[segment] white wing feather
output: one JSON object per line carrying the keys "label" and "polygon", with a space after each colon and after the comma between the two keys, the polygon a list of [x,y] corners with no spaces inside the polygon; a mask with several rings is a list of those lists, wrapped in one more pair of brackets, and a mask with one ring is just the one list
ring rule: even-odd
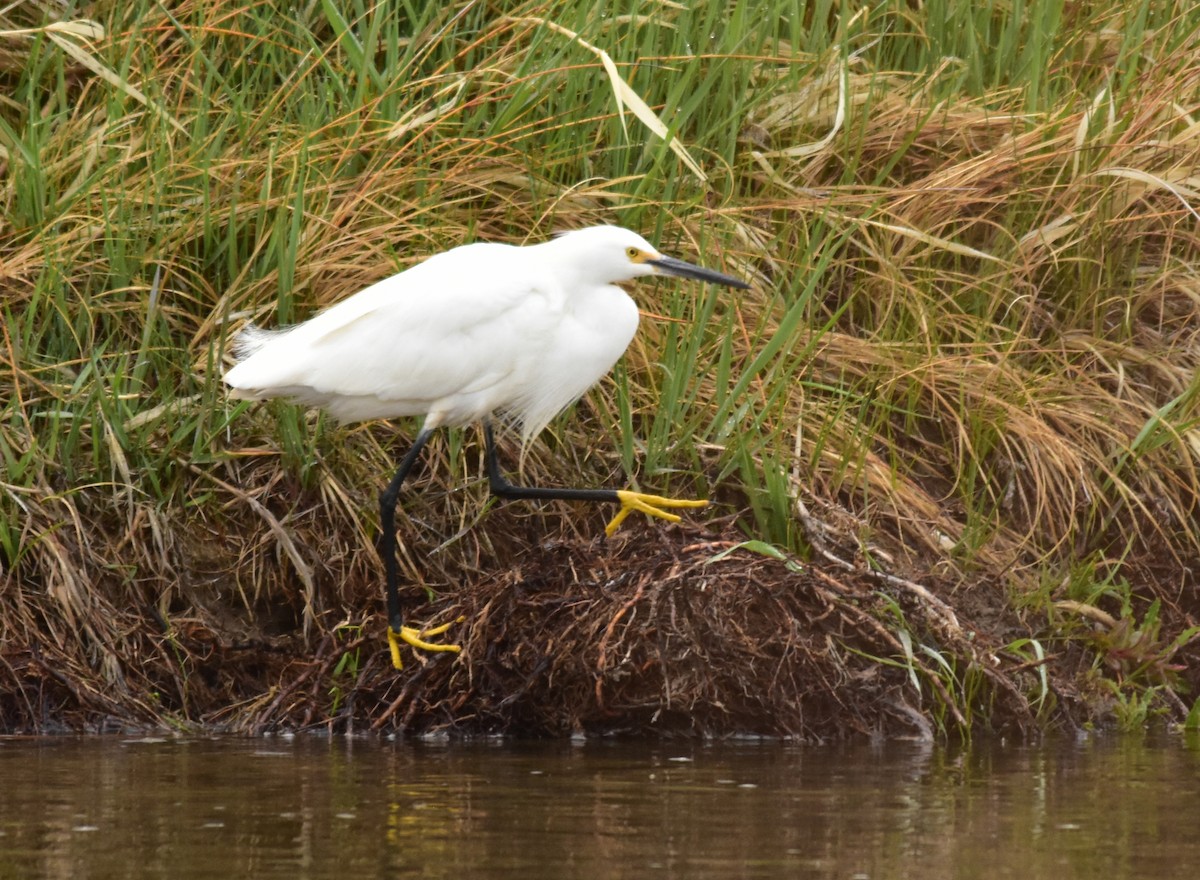
{"label": "white wing feather", "polygon": [[367,288],[300,325],[275,332],[251,328],[235,345],[235,352],[250,353],[226,374],[225,381],[245,398],[287,397],[329,410],[336,418],[347,420],[429,414],[432,426],[468,422],[515,403],[515,385],[535,360],[538,347],[555,330],[563,307],[563,294],[550,278],[539,278],[521,258],[521,249],[499,244],[475,244],[439,255]]}

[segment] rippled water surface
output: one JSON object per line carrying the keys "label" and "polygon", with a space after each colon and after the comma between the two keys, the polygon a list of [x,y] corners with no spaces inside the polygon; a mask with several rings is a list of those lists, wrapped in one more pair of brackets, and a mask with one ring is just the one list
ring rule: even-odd
{"label": "rippled water surface", "polygon": [[862,747],[557,744],[438,745],[300,737],[251,740],[67,739],[0,739],[0,878],[49,877],[469,877],[572,878],[656,876],[698,878],[1155,878],[1200,876],[1200,751],[1182,741],[1101,740],[1033,747],[993,744],[947,749],[902,744]]}

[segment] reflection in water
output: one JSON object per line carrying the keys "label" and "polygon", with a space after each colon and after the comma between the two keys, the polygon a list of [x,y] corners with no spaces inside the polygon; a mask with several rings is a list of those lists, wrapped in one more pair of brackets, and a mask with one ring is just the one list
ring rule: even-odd
{"label": "reflection in water", "polygon": [[429,745],[345,739],[278,738],[261,740],[0,739],[0,877],[336,877],[641,877],[1002,877],[1111,878],[1191,876],[1200,859],[1195,807],[1200,752],[1176,741],[1153,745],[1128,740],[1033,748],[993,745],[953,751],[906,744],[848,747],[561,744]]}

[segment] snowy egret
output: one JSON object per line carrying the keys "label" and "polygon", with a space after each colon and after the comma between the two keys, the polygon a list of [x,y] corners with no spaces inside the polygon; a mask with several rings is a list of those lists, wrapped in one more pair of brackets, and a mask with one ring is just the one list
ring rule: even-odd
{"label": "snowy egret", "polygon": [[233,397],[258,400],[280,397],[325,410],[341,421],[424,415],[423,425],[389,485],[380,495],[381,551],[385,564],[389,643],[395,668],[401,668],[399,640],[425,651],[459,651],[458,645],[430,643],[423,637],[443,634],[450,624],[420,631],[402,624],[397,581],[394,516],[400,487],[435,428],[483,422],[489,489],[501,498],[612,502],[622,505],[606,529],[610,535],[632,510],[678,522],[670,508],[702,507],[707,501],[674,499],[624,490],[513,486],[500,472],[491,420],[495,415],[519,426],[524,444],[608,372],[634,337],[639,311],[627,293],[615,284],[642,276],[668,275],[746,289],[745,281],[663,255],[641,236],[620,227],[598,226],[570,232],[529,247],[477,242],[437,254],[334,305],[302,324],[271,331],[248,325],[233,343],[237,363],[224,376]]}

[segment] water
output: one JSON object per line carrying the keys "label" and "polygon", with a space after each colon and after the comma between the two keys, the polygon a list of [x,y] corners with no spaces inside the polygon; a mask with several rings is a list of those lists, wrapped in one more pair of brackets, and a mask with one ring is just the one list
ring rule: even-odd
{"label": "water", "polygon": [[909,744],[851,747],[570,744],[433,745],[344,739],[276,738],[256,740],[0,739],[0,877],[251,877],[606,878],[1089,878],[1195,877],[1200,861],[1200,750],[1181,741],[1095,740],[1056,746],[976,745],[969,749],[942,749]]}

